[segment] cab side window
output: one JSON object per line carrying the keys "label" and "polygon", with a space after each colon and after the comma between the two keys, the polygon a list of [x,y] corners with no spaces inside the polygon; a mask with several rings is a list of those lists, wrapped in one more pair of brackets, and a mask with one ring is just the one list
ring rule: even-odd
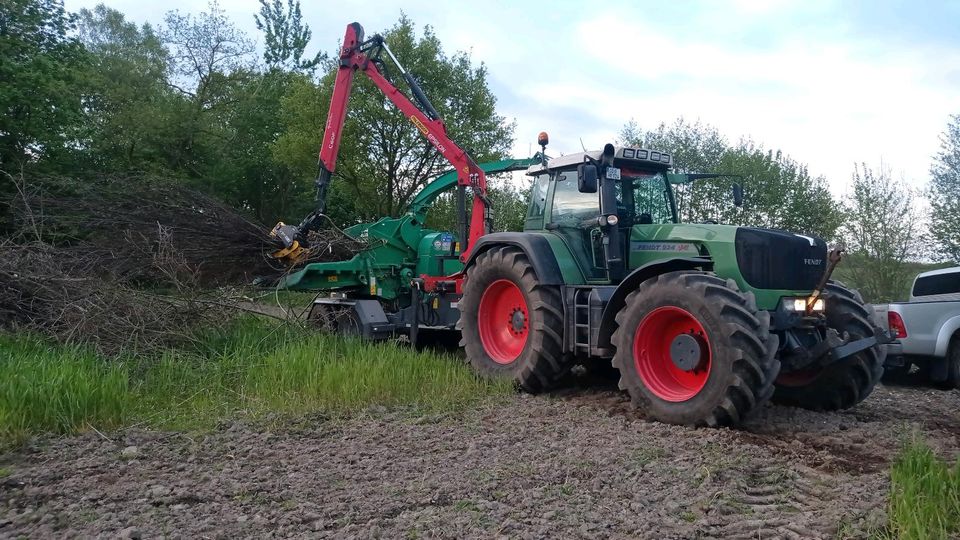
{"label": "cab side window", "polygon": [[545,173],[539,175],[534,178],[531,195],[531,201],[528,209],[527,218],[539,218],[543,217],[545,211],[547,192],[549,184],[549,175]]}

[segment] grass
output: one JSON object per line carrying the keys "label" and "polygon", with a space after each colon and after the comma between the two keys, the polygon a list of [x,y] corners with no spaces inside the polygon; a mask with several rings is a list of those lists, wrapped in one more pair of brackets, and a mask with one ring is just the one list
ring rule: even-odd
{"label": "grass", "polygon": [[167,351],[157,358],[128,357],[108,360],[81,346],[52,345],[32,336],[0,336],[0,441],[16,442],[36,433],[69,433],[94,428],[102,431],[136,424],[162,429],[189,429],[209,427],[224,419],[275,413],[300,415],[309,413],[350,414],[374,406],[414,408],[418,411],[441,412],[460,409],[487,397],[511,392],[511,384],[478,379],[462,362],[449,355],[427,352],[415,352],[401,345],[356,341],[303,331],[252,317],[241,319],[227,329],[203,334],[188,348]]}
{"label": "grass", "polygon": [[886,537],[909,540],[945,539],[960,537],[960,460],[951,465],[938,458],[926,444],[914,437],[901,451],[892,468],[890,476],[891,484],[888,512],[889,521]]}

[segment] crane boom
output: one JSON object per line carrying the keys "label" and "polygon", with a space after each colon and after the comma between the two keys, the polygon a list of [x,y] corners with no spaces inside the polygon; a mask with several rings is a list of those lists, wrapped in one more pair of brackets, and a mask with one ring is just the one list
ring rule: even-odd
{"label": "crane boom", "polygon": [[[299,238],[301,245],[304,236],[317,225],[326,208],[327,191],[335,170],[354,77],[358,72],[364,74],[410,121],[443,157],[451,164],[457,175],[457,202],[461,242],[466,241],[460,253],[460,259],[465,262],[477,240],[492,229],[491,209],[484,172],[468,154],[448,136],[445,124],[411,74],[406,71],[389,49],[380,34],[365,41],[363,27],[355,22],[347,26],[339,58],[339,62],[319,156],[315,209],[296,228],[278,225],[274,232],[284,243],[287,251]],[[410,89],[416,104],[388,80],[377,66],[383,64],[379,54],[384,51],[399,70]],[[472,211],[468,228],[466,216],[465,190],[468,186],[473,192]]]}

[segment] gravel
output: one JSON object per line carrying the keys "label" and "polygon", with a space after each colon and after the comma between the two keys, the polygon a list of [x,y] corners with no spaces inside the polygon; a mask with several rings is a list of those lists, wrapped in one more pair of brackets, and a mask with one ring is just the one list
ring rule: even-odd
{"label": "gravel", "polygon": [[418,416],[405,412],[370,412],[345,419],[312,417],[284,423],[233,423],[204,434],[150,432],[138,430],[38,440],[0,460],[8,474],[0,480],[0,538],[94,536],[132,538],[177,537],[498,538],[673,538],[714,537],[771,538],[862,537],[884,526],[889,465],[905,439],[920,433],[946,458],[960,454],[960,393],[901,387],[881,387],[859,407],[838,414],[769,406],[740,430],[687,428],[650,422],[629,407],[626,395],[607,389],[574,389],[548,396],[518,395],[465,412],[443,416]]}

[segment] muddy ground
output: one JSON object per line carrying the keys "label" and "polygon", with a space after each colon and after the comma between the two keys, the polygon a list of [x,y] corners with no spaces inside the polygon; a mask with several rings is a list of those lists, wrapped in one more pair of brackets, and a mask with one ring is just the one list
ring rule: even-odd
{"label": "muddy ground", "polygon": [[231,424],[204,435],[136,431],[47,439],[0,459],[6,477],[0,479],[0,537],[122,536],[211,538],[262,537],[625,538],[755,538],[862,537],[884,525],[889,465],[905,437],[919,432],[947,457],[960,453],[960,393],[905,387],[879,387],[867,401],[851,411],[827,414],[770,406],[741,430],[691,429],[649,422],[630,409],[622,393],[595,387],[539,397],[522,395],[451,416],[417,417],[407,413],[373,411],[344,421],[313,417],[285,425]]}

